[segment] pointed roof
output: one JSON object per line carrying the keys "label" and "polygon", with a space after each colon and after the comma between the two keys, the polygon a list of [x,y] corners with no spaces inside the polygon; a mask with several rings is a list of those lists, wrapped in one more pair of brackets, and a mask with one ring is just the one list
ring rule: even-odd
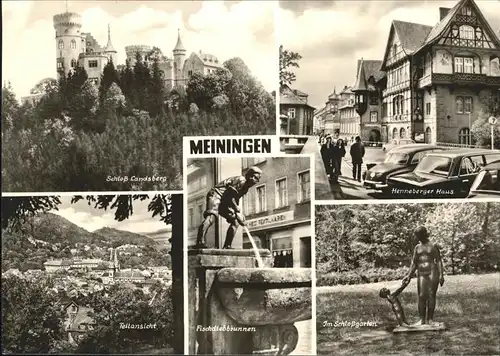
{"label": "pointed roof", "polygon": [[393,20],[391,26],[384,56],[384,58],[381,64],[381,69],[385,71],[385,64],[388,58],[391,48],[392,43],[391,39],[396,35],[406,55],[409,55],[417,51],[422,45],[432,29],[432,26],[422,25],[422,24]]}
{"label": "pointed roof", "polygon": [[429,26],[415,23],[394,20],[393,25],[402,46],[406,54],[408,55],[416,51],[424,42],[431,31],[433,26]]}
{"label": "pointed roof", "polygon": [[362,91],[366,91],[368,90],[366,80],[363,62],[363,58],[362,57],[360,65],[358,61],[358,69],[357,74],[356,81],[352,90],[354,92]]}
{"label": "pointed roof", "polygon": [[174,51],[183,51],[185,52],[186,50],[183,45],[181,40],[180,33],[180,29],[178,29],[178,38],[177,43],[174,49]]}
{"label": "pointed roof", "polygon": [[110,24],[108,24],[108,41],[106,47],[106,52],[116,52],[116,51],[113,46],[111,41]]}
{"label": "pointed roof", "polygon": [[477,14],[481,21],[485,26],[485,30],[491,34],[492,40],[500,48],[500,41],[496,34],[493,30],[477,5],[473,0],[460,0],[453,8],[449,10],[448,14],[431,30],[424,43],[419,48],[416,52],[420,51],[423,48],[429,44],[431,44],[437,40],[443,35],[446,30],[448,30],[454,17],[459,13],[465,5],[470,5]]}

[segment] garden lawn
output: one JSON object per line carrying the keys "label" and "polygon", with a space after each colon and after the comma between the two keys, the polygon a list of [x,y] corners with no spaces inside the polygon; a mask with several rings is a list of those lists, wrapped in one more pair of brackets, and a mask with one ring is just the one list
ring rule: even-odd
{"label": "garden lawn", "polygon": [[[389,303],[378,295],[380,288],[386,287],[393,291],[398,287],[399,281],[343,286],[317,287],[317,353],[321,355],[387,355],[391,354],[408,355],[434,354],[441,355],[500,355],[500,273],[494,274],[445,276],[445,285],[438,289],[435,322],[445,322],[448,330],[436,332],[420,332],[393,334],[392,329],[398,325]],[[411,282],[399,296],[409,324],[418,321],[417,293],[416,280],[414,277]],[[373,322],[376,326],[348,327],[335,325],[342,321]]]}

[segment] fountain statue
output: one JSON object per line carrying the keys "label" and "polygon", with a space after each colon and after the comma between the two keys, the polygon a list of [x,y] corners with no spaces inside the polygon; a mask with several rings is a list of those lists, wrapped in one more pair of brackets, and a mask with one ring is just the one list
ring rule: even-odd
{"label": "fountain statue", "polygon": [[[382,298],[386,298],[391,304],[399,324],[392,332],[403,332],[441,330],[446,329],[445,323],[434,322],[434,314],[436,303],[436,296],[439,285],[443,287],[444,281],[444,270],[439,248],[429,240],[429,235],[425,227],[419,227],[413,232],[420,243],[415,247],[409,273],[403,280],[401,285],[392,295],[389,290],[385,288],[381,289],[379,294]],[[419,322],[412,324],[408,324],[405,318],[404,312],[400,302],[398,296],[402,291],[410,282],[411,278],[416,271],[417,273],[418,299],[418,304]]]}
{"label": "fountain statue", "polygon": [[249,188],[259,182],[262,171],[257,167],[250,167],[244,176],[239,176],[227,178],[208,191],[206,199],[206,210],[204,213],[204,220],[198,230],[197,241],[196,248],[207,248],[206,241],[206,235],[210,226],[212,226],[219,215],[227,220],[230,225],[227,231],[226,237],[223,248],[231,250],[234,237],[238,229],[239,225],[245,226],[245,218],[238,207],[240,198],[246,194]]}

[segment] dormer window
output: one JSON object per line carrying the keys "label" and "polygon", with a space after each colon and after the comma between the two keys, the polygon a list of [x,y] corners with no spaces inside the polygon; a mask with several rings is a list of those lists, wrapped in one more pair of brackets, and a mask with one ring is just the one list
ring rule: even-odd
{"label": "dormer window", "polygon": [[397,51],[397,44],[394,44],[392,49],[393,55],[394,57],[396,55]]}
{"label": "dormer window", "polygon": [[462,15],[468,16],[472,16],[472,10],[469,6],[465,6],[467,7],[462,8]]}
{"label": "dormer window", "polygon": [[459,31],[460,29],[460,38],[463,39],[474,39],[474,28],[470,26],[466,25],[461,25]]}

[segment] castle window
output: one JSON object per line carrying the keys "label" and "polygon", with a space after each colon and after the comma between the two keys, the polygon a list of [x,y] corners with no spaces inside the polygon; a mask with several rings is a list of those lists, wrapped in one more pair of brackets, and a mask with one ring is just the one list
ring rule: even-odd
{"label": "castle window", "polygon": [[455,68],[454,68],[456,73],[473,73],[474,71],[474,61],[472,57],[455,57],[454,60]]}
{"label": "castle window", "polygon": [[475,32],[477,40],[478,39],[482,39],[482,29],[479,27],[477,27]]}
{"label": "castle window", "polygon": [[426,103],[425,106],[425,114],[427,115],[431,115],[431,103]]}
{"label": "castle window", "polygon": [[77,63],[75,59],[72,59],[71,62],[71,67],[74,68],[76,67]]}
{"label": "castle window", "polygon": [[60,49],[64,49],[64,44],[63,40],[59,40],[58,43],[58,48]]}
{"label": "castle window", "polygon": [[471,16],[472,16],[472,9],[468,6],[463,8],[462,9],[462,15]]}
{"label": "castle window", "polygon": [[378,112],[374,111],[373,110],[370,114],[370,122],[377,122],[378,120]]}
{"label": "castle window", "polygon": [[459,144],[463,144],[468,145],[470,144],[470,132],[469,128],[462,128],[459,132]]}
{"label": "castle window", "polygon": [[63,63],[61,62],[57,62],[57,67],[58,69],[62,69],[63,67]]}
{"label": "castle window", "polygon": [[76,49],[76,41],[73,39],[71,42],[71,49]]}
{"label": "castle window", "polygon": [[91,68],[97,68],[98,66],[98,61],[96,60],[89,60],[88,63],[88,67]]}
{"label": "castle window", "polygon": [[192,76],[193,72],[194,71],[190,70],[188,72],[188,76]]}
{"label": "castle window", "polygon": [[470,26],[466,25],[462,25],[459,29],[461,39],[474,39],[474,28]]}
{"label": "castle window", "polygon": [[458,96],[456,99],[456,113],[461,114],[465,114],[472,113],[473,111],[473,98],[471,97],[466,97]]}

